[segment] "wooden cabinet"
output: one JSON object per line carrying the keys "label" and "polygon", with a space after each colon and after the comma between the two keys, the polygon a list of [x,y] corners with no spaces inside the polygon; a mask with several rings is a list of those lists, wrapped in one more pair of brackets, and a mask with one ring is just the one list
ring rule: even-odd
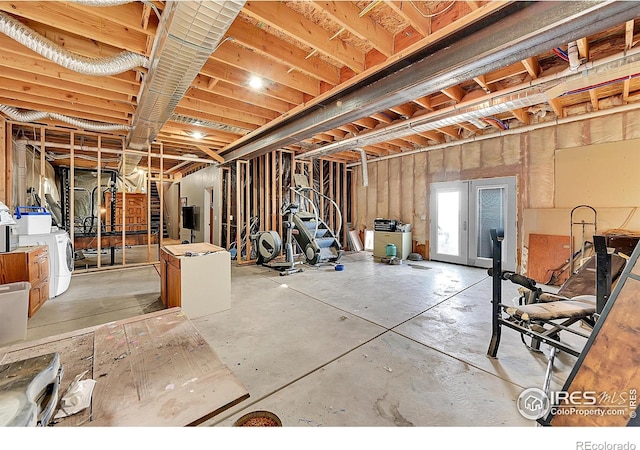
{"label": "wooden cabinet", "polygon": [[374,234],[374,247],[373,256],[381,258],[386,257],[386,246],[393,243],[396,247],[396,256],[401,259],[406,260],[412,251],[412,232],[397,232],[375,231]]}
{"label": "wooden cabinet", "polygon": [[32,317],[35,313],[44,303],[49,297],[49,285],[50,281],[49,266],[49,255],[48,246],[42,245],[43,246],[21,247],[12,252],[0,254],[0,284],[6,284],[16,282],[26,281],[30,283],[31,287],[29,295],[29,300],[28,317]]}
{"label": "wooden cabinet", "polygon": [[205,315],[230,309],[230,291],[231,279],[230,254],[223,248],[207,243],[186,244],[163,246],[160,253],[161,269],[161,297],[163,304],[167,307],[180,307],[189,318],[195,318]]}
{"label": "wooden cabinet", "polygon": [[[122,231],[122,225],[123,203],[126,203],[125,210],[125,216],[126,226],[125,231],[146,231],[147,227],[147,195],[143,193],[125,193],[125,201],[123,202],[123,192],[117,192],[115,198],[115,221],[112,225],[112,218],[108,212],[105,217],[105,224],[108,231]],[[110,190],[105,193],[105,206],[108,211],[112,200],[112,195]]]}

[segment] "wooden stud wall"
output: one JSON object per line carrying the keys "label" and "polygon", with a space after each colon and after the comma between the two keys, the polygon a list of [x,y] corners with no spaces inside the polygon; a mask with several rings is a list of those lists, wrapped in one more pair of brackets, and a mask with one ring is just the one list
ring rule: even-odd
{"label": "wooden stud wall", "polygon": [[9,131],[11,129],[11,125],[7,123],[3,117],[0,117],[0,172],[7,175],[2,183],[0,183],[0,199],[7,207],[11,207],[11,180],[9,168],[10,167],[7,163],[11,143]]}
{"label": "wooden stud wall", "polygon": [[[96,156],[96,162],[94,167],[88,169],[97,171],[97,184],[101,186],[104,168],[103,156],[117,154],[124,159],[128,154],[123,139],[112,138],[121,142],[121,148],[117,150],[110,148],[103,148],[103,136],[97,133],[76,131],[69,133],[68,142],[56,143],[63,148],[69,149],[69,161],[70,181],[69,210],[72,215],[70,222],[70,235],[74,235],[76,231],[73,214],[75,210],[75,173],[77,168],[78,150],[94,152]],[[13,157],[13,150],[11,142],[11,133],[12,123],[2,119],[0,123],[0,146],[3,150],[0,156],[0,168],[6,175],[5,181],[0,187],[4,203],[11,207],[12,178],[11,161]],[[140,167],[147,171],[146,186],[147,193],[151,193],[151,182],[158,182],[173,181],[173,179],[164,175],[163,166],[164,157],[162,144],[154,144],[147,149],[146,156],[142,156]],[[162,245],[163,233],[164,206],[162,201],[163,191],[161,186],[159,190],[160,200],[160,224],[157,244],[152,244],[151,225],[151,196],[147,195],[147,232],[146,239],[147,253],[146,264],[157,262],[157,257],[151,249],[156,245]],[[49,131],[53,128],[46,126],[31,125],[34,132],[32,142],[41,149],[45,150]],[[102,206],[102,196],[100,191],[97,196],[97,206],[96,249],[99,256],[103,247],[102,230],[101,224],[105,221],[99,211]],[[36,190],[41,199],[44,199],[44,188],[46,177],[46,165],[45,158],[41,157],[37,171],[38,185]],[[126,227],[127,223],[126,208],[122,208],[120,219],[123,224],[122,231],[122,243],[127,239]],[[126,245],[122,247],[120,265],[137,265],[141,263],[126,263]],[[152,173],[152,158],[159,158],[160,170]],[[89,148],[81,144],[84,138],[97,142],[97,146]],[[95,269],[109,268],[102,263],[101,258],[97,258]],[[126,205],[126,192],[122,192],[122,203]],[[152,146],[158,146],[159,152],[152,152]],[[77,273],[83,270],[76,266]],[[95,270],[89,268],[85,270]]]}
{"label": "wooden stud wall", "polygon": [[[291,202],[299,202],[292,190],[294,173],[303,173],[307,175],[311,186],[318,185],[320,191],[334,200],[340,207],[342,215],[340,242],[346,248],[347,230],[346,221],[352,199],[348,194],[347,181],[347,169],[345,163],[332,160],[319,160],[317,165],[307,161],[296,160],[292,151],[277,150],[246,161],[235,161],[235,199],[231,195],[231,168],[225,168],[223,172],[227,178],[228,191],[222,205],[226,211],[227,243],[235,242],[237,250],[237,264],[255,263],[255,258],[251,258],[251,241],[245,237],[256,231],[275,231],[283,238],[285,230],[283,226],[282,206]],[[316,197],[315,201],[330,227],[335,230],[338,224],[338,216],[328,200]],[[250,230],[251,217],[258,217],[256,229]],[[244,230],[244,238],[239,232],[234,236],[231,231],[235,225],[237,230]],[[235,221],[231,218],[230,210],[235,210]]]}

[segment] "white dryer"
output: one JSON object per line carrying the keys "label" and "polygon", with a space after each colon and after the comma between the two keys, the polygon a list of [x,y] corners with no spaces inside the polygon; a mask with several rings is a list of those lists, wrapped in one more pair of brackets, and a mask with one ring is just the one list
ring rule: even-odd
{"label": "white dryer", "polygon": [[50,289],[50,299],[63,293],[68,289],[74,267],[74,255],[72,243],[68,233],[63,230],[57,230],[47,234],[19,235],[19,246],[40,245],[48,245],[49,249]]}

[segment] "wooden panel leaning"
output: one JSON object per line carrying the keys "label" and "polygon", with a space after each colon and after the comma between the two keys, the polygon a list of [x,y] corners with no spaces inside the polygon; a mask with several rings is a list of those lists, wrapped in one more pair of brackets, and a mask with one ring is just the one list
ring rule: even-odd
{"label": "wooden panel leaning", "polygon": [[620,278],[595,327],[562,390],[562,401],[556,395],[548,416],[538,420],[542,425],[563,426],[637,426],[640,422],[637,416],[637,393],[640,386],[640,317],[638,310],[640,303],[640,246],[636,246],[630,260]]}

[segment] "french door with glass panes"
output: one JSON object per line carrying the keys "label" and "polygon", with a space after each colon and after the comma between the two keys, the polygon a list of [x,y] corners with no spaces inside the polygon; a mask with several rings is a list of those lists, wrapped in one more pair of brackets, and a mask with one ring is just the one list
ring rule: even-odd
{"label": "french door with glass panes", "polygon": [[430,259],[479,267],[492,267],[492,246],[490,232],[492,228],[504,230],[505,236],[502,245],[502,264],[504,270],[515,270],[516,262],[516,177],[510,177],[436,183],[431,183],[430,212]]}

